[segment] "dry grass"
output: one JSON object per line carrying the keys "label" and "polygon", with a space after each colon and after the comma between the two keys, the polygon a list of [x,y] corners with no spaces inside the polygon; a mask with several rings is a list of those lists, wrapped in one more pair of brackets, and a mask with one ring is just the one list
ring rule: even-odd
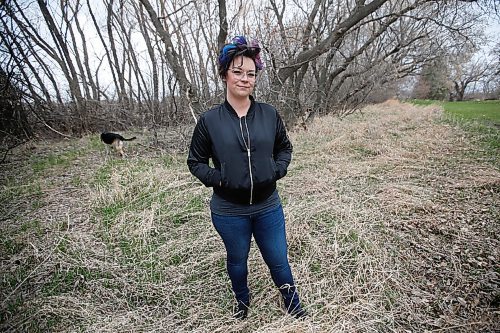
{"label": "dry grass", "polygon": [[[500,170],[482,158],[499,152],[484,152],[463,130],[440,120],[440,110],[410,106],[391,101],[381,105],[372,106],[342,120],[328,117],[315,120],[306,132],[290,133],[295,149],[289,175],[279,184],[287,218],[290,261],[303,301],[312,316],[303,321],[291,320],[280,307],[279,297],[256,247],[252,246],[250,261],[250,286],[253,296],[253,304],[248,320],[242,322],[231,320],[232,298],[225,269],[223,245],[210,223],[208,205],[210,191],[190,176],[185,165],[185,152],[168,142],[162,151],[143,148],[149,144],[145,136],[127,146],[129,159],[106,158],[97,138],[90,137],[77,141],[38,144],[18,152],[2,172],[0,253],[1,257],[1,331],[110,332],[398,332],[442,331],[489,332],[499,330],[499,270]],[[170,142],[183,136],[169,133]]]}

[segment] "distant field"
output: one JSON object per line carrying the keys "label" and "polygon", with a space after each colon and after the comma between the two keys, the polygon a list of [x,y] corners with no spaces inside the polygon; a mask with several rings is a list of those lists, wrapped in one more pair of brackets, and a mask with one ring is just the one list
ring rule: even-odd
{"label": "distant field", "polygon": [[417,105],[426,105],[437,104],[443,107],[445,111],[452,115],[459,117],[466,120],[476,120],[497,123],[495,124],[500,124],[500,100],[484,101],[465,101],[447,102],[431,100],[412,100],[411,103]]}

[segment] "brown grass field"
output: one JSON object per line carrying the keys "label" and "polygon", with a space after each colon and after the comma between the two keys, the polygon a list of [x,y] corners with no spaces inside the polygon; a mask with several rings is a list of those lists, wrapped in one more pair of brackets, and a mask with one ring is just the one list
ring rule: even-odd
{"label": "brown grass field", "polygon": [[289,133],[294,146],[294,157],[287,176],[279,184],[287,221],[290,260],[300,294],[310,316],[302,321],[292,320],[285,312],[256,246],[252,243],[249,280],[253,302],[247,321],[232,320],[232,296],[226,271],[223,245],[210,222],[208,204],[211,191],[190,175],[185,164],[188,130],[178,130],[160,135],[161,148],[154,148],[147,132],[133,132],[139,139],[126,145],[127,159],[107,155],[97,135],[59,142],[38,141],[21,147],[9,155],[0,173],[0,268],[1,332],[411,332],[500,332],[500,244],[499,239],[500,203],[499,151],[486,151],[476,137],[457,124],[445,120],[437,106],[419,107],[391,101],[370,107],[344,118],[326,117],[312,121],[307,130]]}

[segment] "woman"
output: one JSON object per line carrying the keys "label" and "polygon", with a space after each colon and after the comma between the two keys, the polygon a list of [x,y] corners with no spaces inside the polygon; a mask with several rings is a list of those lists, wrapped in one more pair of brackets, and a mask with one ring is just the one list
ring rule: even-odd
{"label": "woman", "polygon": [[[217,106],[202,114],[194,130],[187,163],[192,174],[208,187],[213,187],[213,194],[210,205],[212,221],[215,228],[223,240],[227,254],[227,270],[231,281],[237,304],[234,314],[235,318],[243,319],[247,317],[250,300],[247,278],[248,272],[247,264],[251,238],[253,236],[270,271],[272,279],[281,292],[287,312],[297,318],[303,317],[306,313],[301,307],[288,260],[283,209],[276,188],[276,181],[286,175],[288,166],[291,160],[292,146],[287,136],[284,125],[275,108],[267,104],[256,102],[252,96],[257,73],[263,66],[259,56],[260,48],[256,42],[249,45],[245,37],[238,36],[222,48],[219,58],[219,74],[226,86],[226,98],[223,104]],[[211,157],[214,167],[208,166]]]}

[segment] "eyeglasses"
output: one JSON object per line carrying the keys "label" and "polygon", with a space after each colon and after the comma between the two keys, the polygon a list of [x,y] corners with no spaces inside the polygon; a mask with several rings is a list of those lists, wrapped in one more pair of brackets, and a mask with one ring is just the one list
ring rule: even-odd
{"label": "eyeglasses", "polygon": [[256,72],[253,71],[245,72],[239,69],[235,68],[231,69],[230,70],[236,78],[240,79],[241,80],[246,74],[247,79],[250,80],[255,80],[256,76]]}

